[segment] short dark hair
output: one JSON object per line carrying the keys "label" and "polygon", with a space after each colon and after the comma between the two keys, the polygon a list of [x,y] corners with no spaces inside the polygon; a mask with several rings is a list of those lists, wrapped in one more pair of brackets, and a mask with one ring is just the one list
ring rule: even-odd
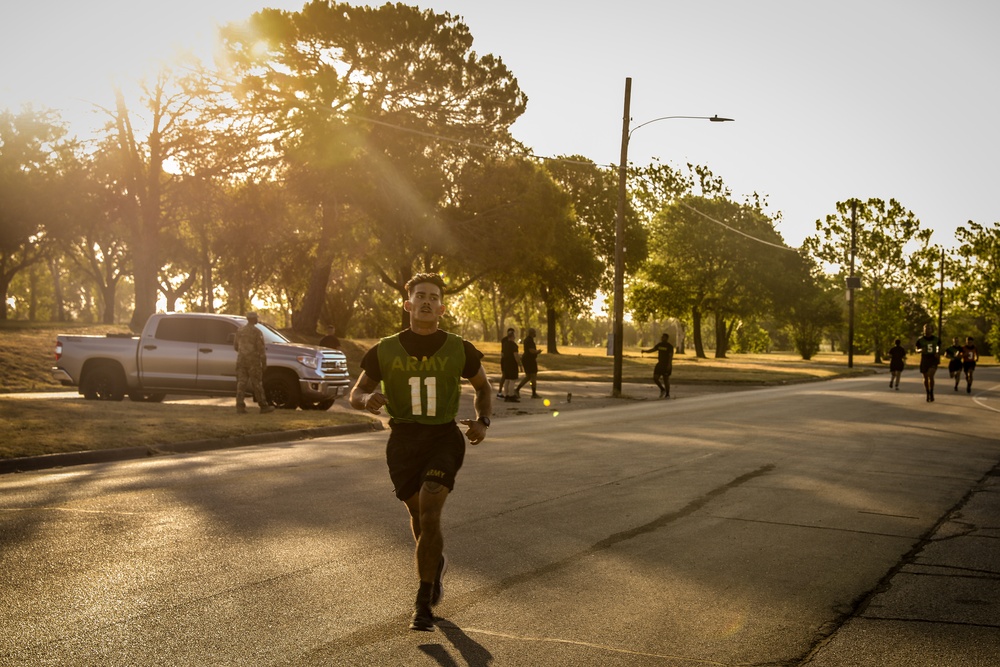
{"label": "short dark hair", "polygon": [[423,283],[428,283],[436,285],[441,291],[443,297],[445,290],[445,285],[441,276],[436,273],[417,273],[405,284],[405,288],[408,295],[412,295],[416,286]]}

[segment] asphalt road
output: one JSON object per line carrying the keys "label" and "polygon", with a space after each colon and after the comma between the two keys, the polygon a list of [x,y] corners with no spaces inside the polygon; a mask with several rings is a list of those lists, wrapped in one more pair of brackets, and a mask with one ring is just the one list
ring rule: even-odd
{"label": "asphalt road", "polygon": [[[940,381],[937,402],[926,404],[915,373],[909,373],[900,392],[888,390],[886,375],[662,401],[604,401],[590,408],[497,419],[485,443],[470,450],[445,514],[446,547],[451,563],[436,633],[413,633],[406,629],[415,589],[411,540],[404,510],[392,495],[383,462],[385,432],[0,476],[0,665],[672,665],[1000,665],[1000,476],[1000,369],[980,369],[975,394],[956,393]],[[977,563],[940,573],[934,551],[969,544]]]}

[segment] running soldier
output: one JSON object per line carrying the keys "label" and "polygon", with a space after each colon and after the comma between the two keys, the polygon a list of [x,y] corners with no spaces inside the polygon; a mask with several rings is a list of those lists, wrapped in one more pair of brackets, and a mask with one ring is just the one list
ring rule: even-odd
{"label": "running soldier", "polygon": [[921,352],[920,368],[926,393],[927,402],[934,402],[934,376],[940,361],[940,352],[941,342],[939,338],[933,334],[934,329],[931,324],[924,324],[922,336],[916,340],[916,349]]}
{"label": "running soldier", "polygon": [[962,347],[963,369],[965,374],[967,385],[967,393],[971,393],[971,388],[973,380],[973,374],[979,359],[979,354],[972,337],[967,337],[966,345]]}
{"label": "running soldier", "polygon": [[[410,328],[383,339],[366,353],[361,362],[362,371],[350,394],[350,403],[353,408],[378,414],[384,406],[389,414],[390,435],[386,447],[386,458],[396,497],[406,505],[416,546],[415,555],[419,583],[410,630],[434,631],[433,607],[439,603],[443,594],[443,579],[448,562],[444,555],[441,516],[445,502],[454,487],[456,475],[464,460],[466,436],[474,446],[485,439],[492,409],[491,387],[481,362],[483,354],[459,336],[439,329],[439,320],[446,310],[443,301],[444,282],[438,274],[414,275],[405,286],[408,296],[403,308],[410,313]],[[460,420],[466,428],[464,437],[455,419],[458,413],[462,378],[467,378],[475,391],[475,419]]]}

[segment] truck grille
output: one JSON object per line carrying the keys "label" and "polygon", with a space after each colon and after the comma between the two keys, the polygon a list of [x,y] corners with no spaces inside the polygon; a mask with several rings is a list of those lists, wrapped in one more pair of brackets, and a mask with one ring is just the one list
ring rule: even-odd
{"label": "truck grille", "polygon": [[331,350],[324,350],[321,370],[324,375],[338,377],[342,377],[346,378],[348,375],[346,358],[342,353]]}

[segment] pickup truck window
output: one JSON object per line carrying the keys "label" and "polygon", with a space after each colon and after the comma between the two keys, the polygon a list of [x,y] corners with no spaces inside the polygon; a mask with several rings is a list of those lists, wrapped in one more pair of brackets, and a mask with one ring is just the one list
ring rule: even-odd
{"label": "pickup truck window", "polygon": [[211,344],[228,345],[232,345],[238,327],[233,323],[225,321],[213,320],[204,321],[205,328],[203,329],[201,338],[199,342]]}
{"label": "pickup truck window", "polygon": [[162,340],[185,342],[199,342],[199,335],[200,323],[196,318],[174,317],[165,317],[158,322],[155,338]]}

